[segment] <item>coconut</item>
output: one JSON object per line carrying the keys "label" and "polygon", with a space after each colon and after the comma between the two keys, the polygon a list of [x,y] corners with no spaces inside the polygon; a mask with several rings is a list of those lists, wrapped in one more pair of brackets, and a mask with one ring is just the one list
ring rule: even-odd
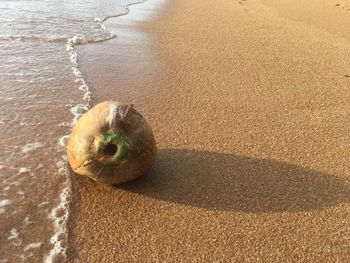
{"label": "coconut", "polygon": [[113,101],[106,101],[95,106],[83,115],[78,121],[72,131],[67,144],[67,150],[68,160],[73,170],[78,174],[87,176],[94,180],[111,185],[122,183],[132,180],[146,173],[153,165],[155,161],[156,147],[154,136],[151,129],[141,114],[134,109],[133,105],[123,104]]}

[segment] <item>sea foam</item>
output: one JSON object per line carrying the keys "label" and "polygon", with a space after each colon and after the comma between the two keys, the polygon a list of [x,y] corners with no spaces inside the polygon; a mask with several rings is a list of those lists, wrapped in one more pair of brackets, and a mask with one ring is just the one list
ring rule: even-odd
{"label": "sea foam", "polygon": [[19,234],[18,231],[14,228],[10,230],[10,236],[6,239],[10,239],[9,240],[18,238]]}
{"label": "sea foam", "polygon": [[32,243],[28,245],[24,248],[24,251],[27,251],[28,250],[40,248],[42,244],[42,242],[38,242],[36,243]]}
{"label": "sea foam", "polygon": [[[129,13],[129,6],[145,2],[144,0],[128,4],[123,6],[123,11],[115,15],[105,16],[101,18],[94,18],[97,25],[101,30],[101,35],[89,39],[88,37],[81,35],[77,35],[67,40],[66,49],[69,55],[69,58],[72,64],[72,71],[75,77],[76,77],[75,82],[80,84],[79,88],[83,93],[83,99],[86,103],[80,103],[73,106],[70,110],[73,116],[70,126],[73,127],[81,116],[91,107],[92,95],[92,91],[91,89],[85,80],[79,67],[78,58],[78,54],[76,48],[77,45],[85,45],[109,40],[116,37],[112,32],[108,31],[103,23],[109,19],[125,15]],[[64,156],[61,161],[58,162],[59,172],[61,174],[67,178],[66,185],[60,195],[59,203],[51,212],[49,216],[54,221],[54,234],[49,241],[52,243],[53,247],[45,259],[45,263],[60,262],[66,259],[66,242],[68,238],[67,233],[67,222],[69,215],[69,204],[71,193],[71,185],[67,163],[66,156]],[[58,144],[61,149],[65,149],[68,135],[64,135],[59,139]]]}
{"label": "sea foam", "polygon": [[33,143],[29,143],[23,146],[22,147],[21,149],[22,153],[27,153],[43,146],[44,145],[40,142],[35,142]]}
{"label": "sea foam", "polygon": [[5,213],[5,209],[4,207],[9,205],[13,202],[7,199],[2,199],[4,200],[0,200],[0,214],[4,214]]}

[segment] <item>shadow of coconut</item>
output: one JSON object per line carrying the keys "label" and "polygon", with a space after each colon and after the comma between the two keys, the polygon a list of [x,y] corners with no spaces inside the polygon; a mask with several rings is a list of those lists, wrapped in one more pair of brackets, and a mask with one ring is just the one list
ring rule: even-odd
{"label": "shadow of coconut", "polygon": [[189,150],[163,149],[158,152],[156,165],[151,172],[136,180],[117,187],[158,199],[180,204],[213,210],[255,212],[292,212],[316,210],[349,202],[350,198],[350,184],[332,175],[286,163],[267,159],[259,159],[248,157],[217,153]]}

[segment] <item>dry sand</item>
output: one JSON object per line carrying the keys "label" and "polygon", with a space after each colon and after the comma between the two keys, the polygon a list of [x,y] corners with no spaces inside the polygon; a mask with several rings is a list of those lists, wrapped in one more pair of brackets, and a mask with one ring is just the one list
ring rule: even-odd
{"label": "dry sand", "polygon": [[[237,1],[169,0],[160,14],[147,22],[125,17],[112,26],[118,28],[119,38],[93,47],[83,47],[80,51],[84,72],[95,90],[95,103],[112,98],[135,103],[153,128],[159,148],[158,159],[153,170],[139,180],[114,188],[103,186],[78,176],[73,176],[73,201],[71,206],[69,257],[74,262],[347,262],[350,257],[350,174],[349,170],[350,150],[350,44],[349,29],[350,13],[333,0],[306,3],[302,1],[269,1],[268,7],[257,0]],[[149,12],[153,9],[146,4],[133,7],[136,12]]]}

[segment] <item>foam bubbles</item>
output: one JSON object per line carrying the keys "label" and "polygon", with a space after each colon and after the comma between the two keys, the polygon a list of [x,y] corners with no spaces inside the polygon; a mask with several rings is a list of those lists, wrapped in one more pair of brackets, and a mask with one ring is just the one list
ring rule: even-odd
{"label": "foam bubbles", "polygon": [[88,40],[87,37],[81,35],[77,35],[75,36],[70,39],[69,39],[68,43],[74,45],[83,45],[88,44]]}
{"label": "foam bubbles", "polygon": [[86,112],[89,108],[89,106],[85,104],[79,104],[75,105],[75,106],[71,108],[71,111],[74,116],[73,121],[72,119],[71,126],[73,127],[81,116],[82,116],[82,114]]}
{"label": "foam bubbles", "polygon": [[37,242],[39,243],[32,243],[28,245],[24,248],[24,251],[28,251],[28,250],[40,248],[42,244],[42,242]]}
{"label": "foam bubbles", "polygon": [[13,202],[7,199],[2,199],[4,200],[0,200],[0,208],[4,207],[12,203]]}
{"label": "foam bubbles", "polygon": [[50,217],[54,222],[55,234],[51,238],[50,242],[53,244],[53,248],[50,252],[45,261],[47,263],[54,262],[55,257],[66,257],[66,248],[65,244],[67,239],[67,226],[68,212],[68,208],[70,193],[70,188],[66,187],[63,191],[60,196],[60,202],[58,206],[51,211]]}
{"label": "foam bubbles", "polygon": [[5,212],[5,211],[4,207],[9,205],[13,202],[7,199],[2,199],[4,200],[0,200],[0,214],[4,214]]}
{"label": "foam bubbles", "polygon": [[45,201],[40,203],[36,206],[40,208],[43,207],[44,207],[50,203],[47,201]]}
{"label": "foam bubbles", "polygon": [[33,143],[29,143],[21,147],[22,154],[23,153],[27,153],[43,146],[44,145],[40,142],[35,142]]}
{"label": "foam bubbles", "polygon": [[25,167],[21,167],[20,169],[19,167],[19,174],[27,173],[31,171],[29,168]]}
{"label": "foam bubbles", "polygon": [[63,122],[59,124],[59,127],[69,127],[72,125],[68,122]]}
{"label": "foam bubbles", "polygon": [[79,68],[78,61],[78,55],[75,46],[76,45],[88,44],[88,40],[86,38],[79,36],[75,36],[67,41],[67,45],[66,50],[67,50],[69,54],[70,60],[73,65],[72,69],[73,73],[76,77],[75,82],[81,84],[79,88],[79,89],[83,91],[83,100],[87,102],[88,103],[82,104],[78,104],[74,106],[71,109],[72,114],[73,112],[74,117],[70,125],[70,126],[74,126],[75,124],[82,114],[90,108],[90,103],[92,99],[92,93],[89,87],[85,81],[83,77],[83,75]]}
{"label": "foam bubbles", "polygon": [[[51,212],[49,216],[53,221],[54,223],[55,234],[51,237],[50,241],[53,245],[53,248],[45,259],[45,263],[59,262],[63,262],[66,257],[66,252],[67,230],[67,223],[69,212],[70,191],[70,185],[68,180],[68,185],[64,188],[60,195],[60,201],[58,205]],[[68,171],[66,163],[67,162],[61,161],[57,164],[59,167],[59,172],[64,175],[68,178]],[[56,261],[61,260],[63,261]]]}
{"label": "foam bubbles", "polygon": [[10,240],[13,239],[17,239],[19,235],[18,231],[14,228],[10,230],[10,236],[6,239]]}
{"label": "foam bubbles", "polygon": [[23,221],[25,225],[29,225],[33,223],[33,221],[31,221],[29,216],[26,216]]}
{"label": "foam bubbles", "polygon": [[58,144],[59,146],[63,148],[65,147],[69,138],[69,135],[66,135],[62,136],[60,139],[59,137]]}

